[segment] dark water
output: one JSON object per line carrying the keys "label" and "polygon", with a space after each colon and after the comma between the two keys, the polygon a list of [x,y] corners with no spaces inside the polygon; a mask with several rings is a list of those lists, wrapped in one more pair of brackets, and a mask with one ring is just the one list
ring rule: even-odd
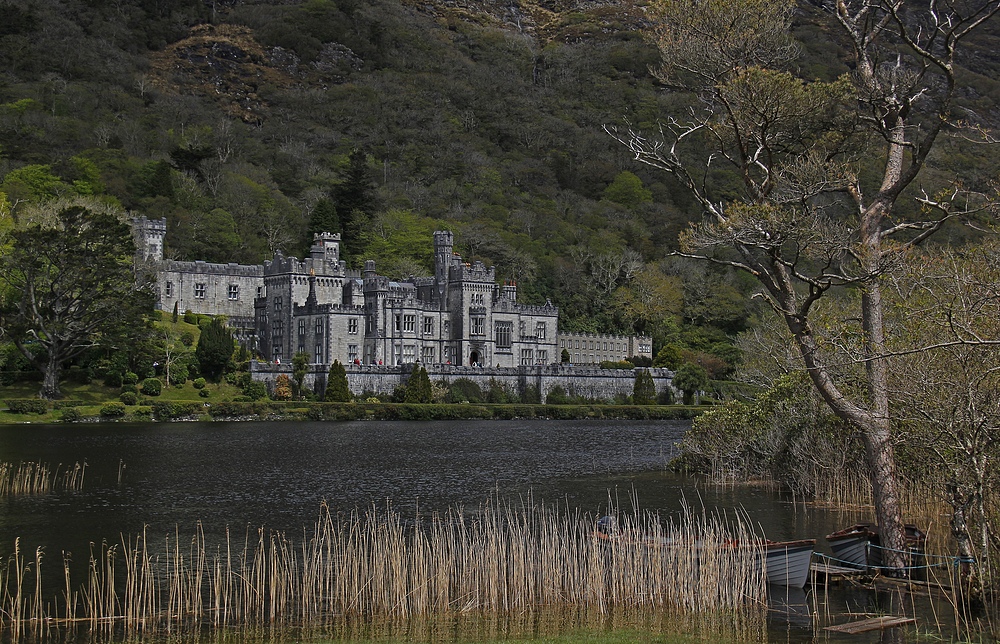
{"label": "dark water", "polygon": [[[144,425],[0,426],[0,462],[32,461],[64,466],[87,461],[84,491],[0,500],[0,557],[8,557],[18,536],[25,551],[43,547],[53,569],[59,566],[61,551],[73,552],[75,561],[85,561],[91,543],[114,542],[146,531],[152,543],[161,535],[191,536],[199,521],[209,537],[265,526],[298,534],[315,521],[321,501],[326,501],[334,512],[389,505],[405,518],[460,506],[471,512],[492,497],[556,503],[599,516],[613,505],[628,510],[634,505],[666,515],[678,513],[683,504],[731,513],[740,508],[773,540],[819,537],[844,526],[845,517],[804,507],[763,488],[715,488],[665,471],[688,422],[542,421],[479,422],[235,423],[185,423]],[[781,590],[777,603],[792,606],[778,611],[771,629],[773,641],[810,641],[816,637],[809,611],[873,611],[884,598],[845,588],[822,597],[830,606],[816,607],[817,594]],[[854,636],[851,641],[879,641],[877,636]]]}

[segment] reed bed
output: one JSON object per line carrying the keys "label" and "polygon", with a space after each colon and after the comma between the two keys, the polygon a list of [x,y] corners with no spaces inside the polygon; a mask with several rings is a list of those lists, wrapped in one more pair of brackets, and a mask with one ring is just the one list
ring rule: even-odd
{"label": "reed bed", "polygon": [[84,582],[76,589],[70,579],[70,562],[63,561],[64,583],[57,593],[41,588],[42,551],[31,559],[18,543],[0,577],[0,620],[15,637],[30,633],[38,636],[59,625],[79,624],[127,636],[208,627],[314,626],[340,620],[381,618],[408,620],[443,614],[522,614],[542,607],[573,608],[605,614],[628,609],[650,610],[683,618],[724,615],[727,628],[759,629],[765,604],[761,540],[745,519],[689,513],[666,525],[655,514],[620,515],[617,532],[607,539],[595,533],[593,517],[531,504],[512,505],[492,501],[471,514],[458,510],[407,521],[388,508],[335,516],[324,503],[314,527],[304,530],[298,545],[283,532],[260,529],[236,541],[228,532],[217,545],[210,545],[200,525],[190,539],[175,533],[156,546],[146,533],[92,548]]}
{"label": "reed bed", "polygon": [[68,491],[73,492],[82,490],[86,469],[86,461],[82,465],[78,462],[70,467],[63,469],[61,464],[53,468],[47,464],[28,462],[22,462],[15,464],[0,461],[0,497],[31,495],[40,495],[58,491]]}

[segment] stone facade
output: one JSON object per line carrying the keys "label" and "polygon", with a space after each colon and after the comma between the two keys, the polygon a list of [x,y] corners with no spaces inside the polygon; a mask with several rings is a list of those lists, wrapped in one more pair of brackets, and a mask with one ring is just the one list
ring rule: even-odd
{"label": "stone facade", "polygon": [[628,336],[581,333],[567,333],[561,332],[558,337],[558,345],[561,356],[563,348],[570,354],[570,364],[583,365],[596,365],[604,361],[613,362],[620,362],[629,357],[641,356],[652,359],[652,338],[643,336]]}

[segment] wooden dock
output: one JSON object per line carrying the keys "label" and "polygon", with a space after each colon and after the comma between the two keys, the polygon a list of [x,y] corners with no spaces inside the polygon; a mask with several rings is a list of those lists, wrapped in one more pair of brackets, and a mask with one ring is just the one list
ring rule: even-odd
{"label": "wooden dock", "polygon": [[882,616],[843,624],[826,627],[824,630],[850,634],[855,634],[884,629],[897,627],[917,622],[914,618],[901,617],[895,616]]}
{"label": "wooden dock", "polygon": [[864,570],[856,568],[836,565],[819,561],[811,563],[811,573],[815,579],[820,580],[825,583],[832,581],[860,576],[865,574]]}

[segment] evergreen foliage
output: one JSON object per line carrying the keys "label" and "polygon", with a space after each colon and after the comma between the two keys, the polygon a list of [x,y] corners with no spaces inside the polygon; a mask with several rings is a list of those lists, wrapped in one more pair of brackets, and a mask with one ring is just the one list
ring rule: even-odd
{"label": "evergreen foliage", "polygon": [[640,369],[636,371],[632,398],[633,404],[640,405],[648,405],[655,404],[657,398],[655,385],[651,373],[646,369]]}
{"label": "evergreen foliage", "polygon": [[294,388],[294,393],[295,397],[300,399],[304,397],[303,386],[304,380],[308,370],[309,360],[308,354],[304,352],[297,352],[292,356],[292,361]]}
{"label": "evergreen foliage", "polygon": [[218,379],[225,370],[235,350],[233,336],[221,317],[212,319],[202,330],[195,351],[195,355],[197,359],[202,373],[209,378]]}
{"label": "evergreen foliage", "polygon": [[324,402],[348,402],[352,400],[345,367],[339,360],[334,360],[329,370],[324,398]]}
{"label": "evergreen foliage", "polygon": [[406,385],[405,395],[402,402],[424,404],[433,402],[432,395],[432,388],[428,373],[422,364],[415,364]]}

